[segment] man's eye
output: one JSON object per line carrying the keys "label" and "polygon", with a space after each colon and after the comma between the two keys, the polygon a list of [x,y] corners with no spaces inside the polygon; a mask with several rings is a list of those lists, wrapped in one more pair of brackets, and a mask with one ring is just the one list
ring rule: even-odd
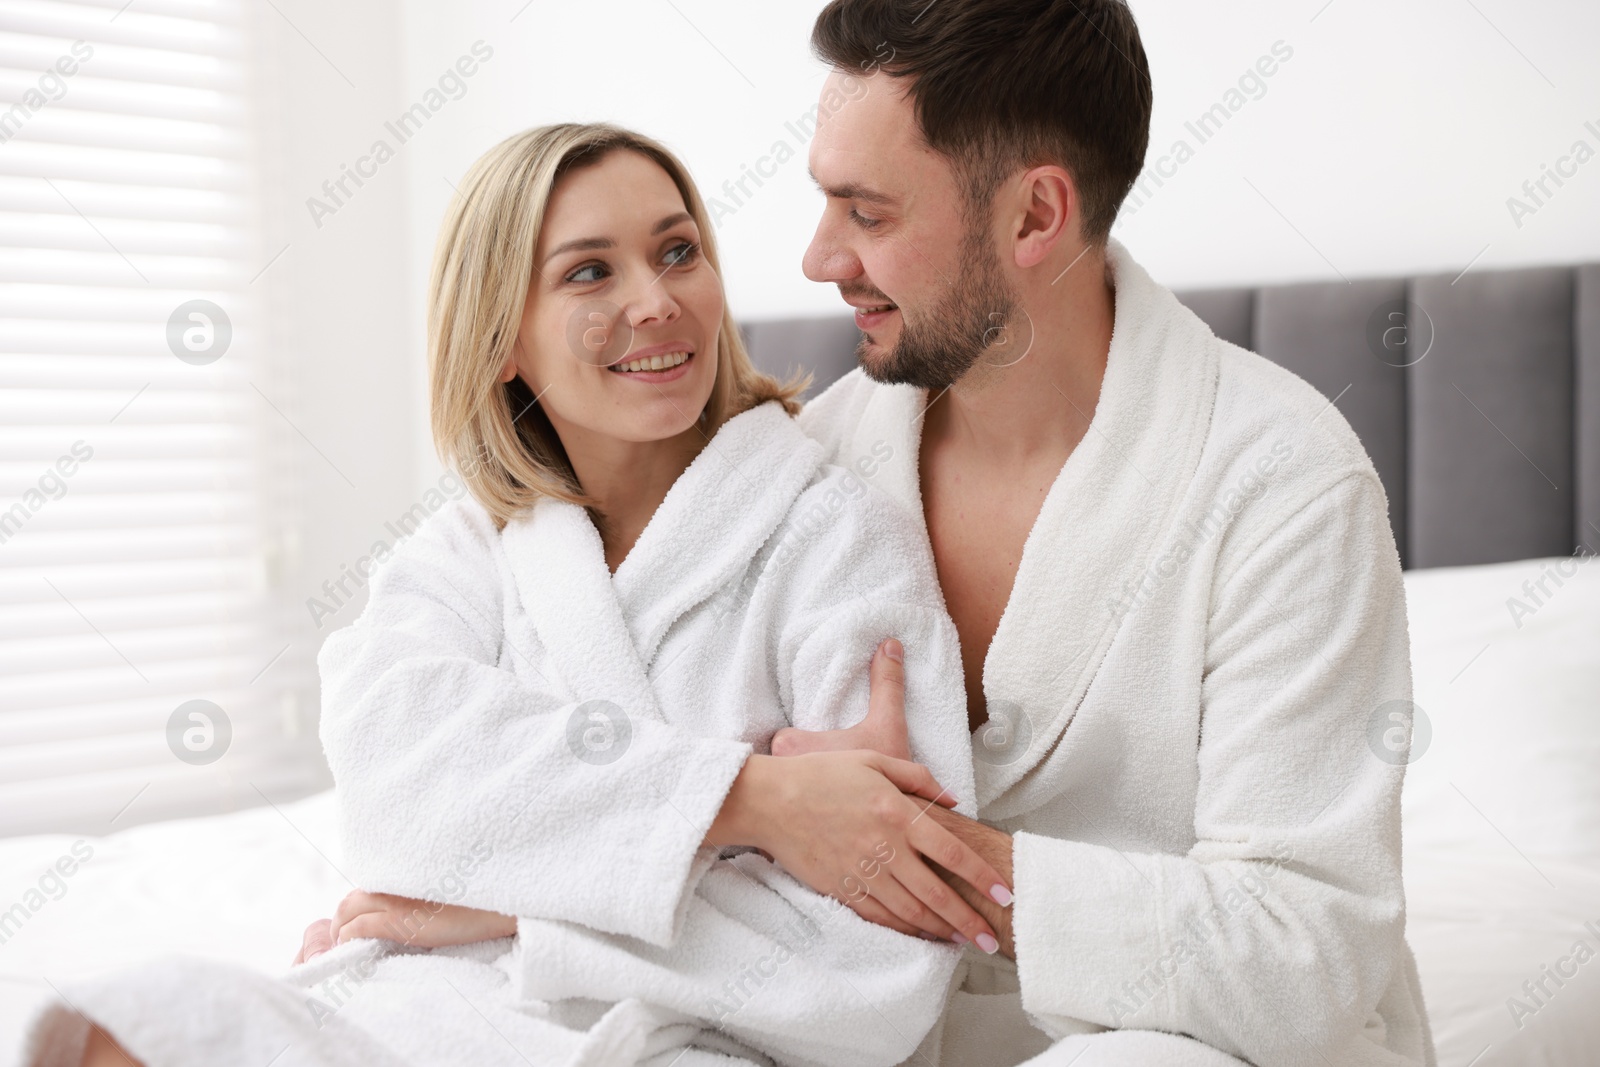
{"label": "man's eye", "polygon": [[683,242],[668,250],[666,257],[667,263],[671,266],[686,265],[693,262],[698,255],[700,250],[697,244],[690,242]]}
{"label": "man's eye", "polygon": [[606,275],[606,268],[600,264],[587,264],[571,272],[564,277],[567,282],[582,284],[589,284],[603,279]]}
{"label": "man's eye", "polygon": [[872,229],[878,226],[882,220],[861,215],[855,208],[851,208],[849,213],[851,220],[864,229]]}

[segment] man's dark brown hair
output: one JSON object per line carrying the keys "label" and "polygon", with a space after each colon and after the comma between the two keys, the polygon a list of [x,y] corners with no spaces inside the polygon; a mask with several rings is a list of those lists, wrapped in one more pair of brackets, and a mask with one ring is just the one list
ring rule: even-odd
{"label": "man's dark brown hair", "polygon": [[816,19],[811,47],[824,62],[851,73],[876,71],[911,79],[908,89],[923,138],[930,147],[950,159],[967,197],[969,211],[986,210],[1001,182],[1021,169],[1047,162],[1063,166],[1074,177],[1081,203],[1081,227],[1086,240],[1103,243],[1127,194],[1142,169],[1148,141],[1153,94],[1147,61],[1131,10],[1119,0],[832,0]]}

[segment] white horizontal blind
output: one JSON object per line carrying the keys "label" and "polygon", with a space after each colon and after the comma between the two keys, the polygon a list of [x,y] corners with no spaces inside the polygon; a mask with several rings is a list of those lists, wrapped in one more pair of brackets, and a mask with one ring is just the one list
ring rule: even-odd
{"label": "white horizontal blind", "polygon": [[[285,418],[273,398],[252,304],[252,282],[268,261],[257,246],[246,55],[238,0],[0,1],[0,835],[60,829],[104,833],[147,818],[252,803],[282,769],[294,697],[279,658],[289,637],[271,582],[273,559],[261,514],[268,495],[270,423]],[[175,710],[193,700],[209,701],[222,715],[179,716],[181,730],[168,737]]]}

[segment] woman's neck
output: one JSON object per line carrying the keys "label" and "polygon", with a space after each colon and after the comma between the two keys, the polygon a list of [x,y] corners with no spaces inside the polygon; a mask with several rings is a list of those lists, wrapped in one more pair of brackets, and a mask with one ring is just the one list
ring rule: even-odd
{"label": "woman's neck", "polygon": [[583,432],[561,434],[566,453],[585,495],[594,502],[590,510],[602,540],[608,569],[614,572],[633,547],[672,486],[703,448],[707,440],[698,424],[675,437],[652,442],[630,442]]}

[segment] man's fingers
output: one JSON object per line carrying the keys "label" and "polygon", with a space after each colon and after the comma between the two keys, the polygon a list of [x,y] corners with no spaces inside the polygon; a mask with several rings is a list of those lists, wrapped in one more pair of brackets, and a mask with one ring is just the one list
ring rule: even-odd
{"label": "man's fingers", "polygon": [[330,919],[319,919],[310,924],[303,933],[302,946],[294,961],[294,965],[299,965],[331,949],[333,945]]}
{"label": "man's fingers", "polygon": [[339,929],[336,940],[341,945],[355,939],[365,938],[390,940],[405,943],[409,943],[406,933],[398,928],[393,916],[386,912],[370,912],[355,917]]}
{"label": "man's fingers", "polygon": [[332,921],[335,929],[352,919],[357,915],[383,907],[373,894],[357,889],[347,894],[336,907]]}
{"label": "man's fingers", "polygon": [[918,853],[964,880],[983,896],[1005,907],[1011,902],[1011,887],[1007,886],[998,871],[969,846],[944,827],[935,818],[918,819],[909,827],[907,836]]}
{"label": "man's fingers", "polygon": [[890,637],[881,643],[875,652],[870,669],[870,695],[867,719],[874,722],[886,717],[904,719],[905,680],[903,660],[903,648],[898,640]]}
{"label": "man's fingers", "polygon": [[851,730],[807,731],[785,726],[773,735],[770,747],[771,756],[785,757],[825,751],[843,751],[865,747]]}

